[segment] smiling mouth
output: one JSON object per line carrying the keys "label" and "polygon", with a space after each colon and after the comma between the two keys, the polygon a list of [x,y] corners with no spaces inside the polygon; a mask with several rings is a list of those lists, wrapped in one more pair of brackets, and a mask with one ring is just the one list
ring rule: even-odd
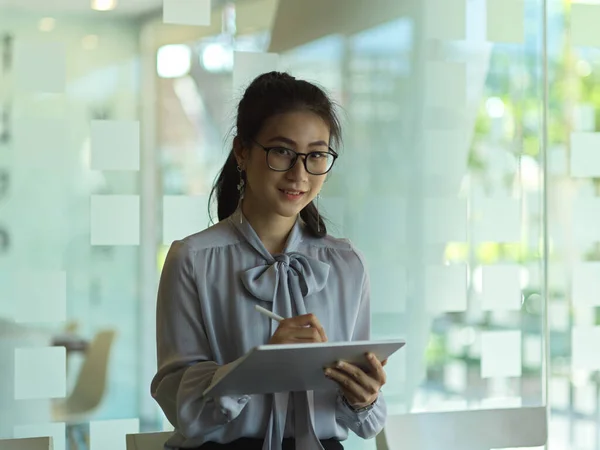
{"label": "smiling mouth", "polygon": [[283,189],[279,189],[279,190],[287,201],[296,201],[302,198],[306,193],[307,192],[290,190]]}

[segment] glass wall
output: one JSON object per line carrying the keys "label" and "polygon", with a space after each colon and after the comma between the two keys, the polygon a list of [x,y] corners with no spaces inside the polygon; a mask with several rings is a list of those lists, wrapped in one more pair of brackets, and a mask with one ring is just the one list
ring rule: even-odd
{"label": "glass wall", "polygon": [[[409,344],[388,364],[388,383],[384,389],[391,419],[378,441],[348,440],[346,449],[484,449],[507,448],[490,433],[480,432],[492,412],[495,423],[515,423],[517,417],[549,418],[549,444],[542,447],[525,420],[506,430],[512,448],[537,446],[554,450],[600,450],[598,372],[599,368],[597,310],[600,284],[599,217],[600,144],[597,83],[600,79],[600,3],[559,0],[320,0],[198,1],[194,9],[183,12],[174,1],[119,3],[114,10],[99,12],[69,4],[41,13],[26,6],[0,6],[0,431],[0,439],[52,434],[56,448],[125,448],[124,434],[171,429],[148,393],[155,367],[154,314],[157,280],[170,242],[209,227],[208,192],[230,148],[236,102],[251,78],[268,70],[284,70],[324,86],[343,110],[344,143],[319,205],[333,235],[349,237],[366,256],[372,281],[372,333],[375,340],[402,336]],[[437,419],[449,422],[467,417],[454,445],[431,433]],[[394,434],[417,416],[424,420],[420,438]]]}

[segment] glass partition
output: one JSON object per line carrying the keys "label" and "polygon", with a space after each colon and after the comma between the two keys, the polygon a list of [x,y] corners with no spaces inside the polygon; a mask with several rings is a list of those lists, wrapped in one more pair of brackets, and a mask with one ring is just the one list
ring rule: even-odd
{"label": "glass partition", "polygon": [[[595,86],[600,80],[600,3],[559,0],[379,0],[372,2],[341,0],[198,0],[190,10],[174,0],[114,3],[92,2],[92,6],[66,2],[40,12],[30,0],[0,6],[0,362],[0,438],[53,435],[55,448],[125,448],[124,434],[172,429],[148,393],[155,369],[154,312],[158,277],[170,242],[210,226],[208,196],[213,180],[230,149],[236,103],[248,82],[262,72],[281,69],[324,86],[343,110],[344,143],[319,205],[333,235],[350,238],[366,257],[372,281],[372,338],[404,337],[409,345],[389,362],[386,395],[391,420],[384,436],[368,442],[354,437],[344,444],[346,449],[409,448],[412,443],[390,433],[412,417],[456,419],[470,413],[464,433],[478,450],[498,448],[493,438],[478,432],[490,412],[509,422],[525,411],[549,417],[549,444],[550,450],[600,450],[598,418],[598,290],[600,277],[598,180],[600,176],[599,99]],[[529,446],[526,425],[513,431],[516,448]],[[448,449],[448,442],[427,442],[426,450]]]}

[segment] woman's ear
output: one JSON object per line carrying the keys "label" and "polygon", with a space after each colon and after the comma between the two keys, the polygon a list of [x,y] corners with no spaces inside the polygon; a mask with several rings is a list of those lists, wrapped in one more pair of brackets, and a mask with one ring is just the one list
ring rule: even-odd
{"label": "woman's ear", "polygon": [[236,136],[233,141],[233,149],[237,164],[240,168],[245,169],[246,163],[248,156],[248,150],[243,144],[240,138]]}

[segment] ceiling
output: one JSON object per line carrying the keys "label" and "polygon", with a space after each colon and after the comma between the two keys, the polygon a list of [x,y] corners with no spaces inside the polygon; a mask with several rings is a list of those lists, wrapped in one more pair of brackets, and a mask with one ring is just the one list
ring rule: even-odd
{"label": "ceiling", "polygon": [[329,35],[336,34],[348,35],[386,23],[409,14],[413,5],[418,5],[424,1],[380,0],[375,1],[357,0],[279,0],[272,31],[269,51],[280,53]]}
{"label": "ceiling", "polygon": [[90,7],[91,0],[0,0],[0,9],[10,8],[10,9],[40,13],[41,14],[75,14],[79,15],[83,14],[93,16],[109,15],[113,16],[137,16],[149,13],[160,9],[162,5],[162,0],[118,0],[118,4],[115,10],[107,12],[94,11]]}

